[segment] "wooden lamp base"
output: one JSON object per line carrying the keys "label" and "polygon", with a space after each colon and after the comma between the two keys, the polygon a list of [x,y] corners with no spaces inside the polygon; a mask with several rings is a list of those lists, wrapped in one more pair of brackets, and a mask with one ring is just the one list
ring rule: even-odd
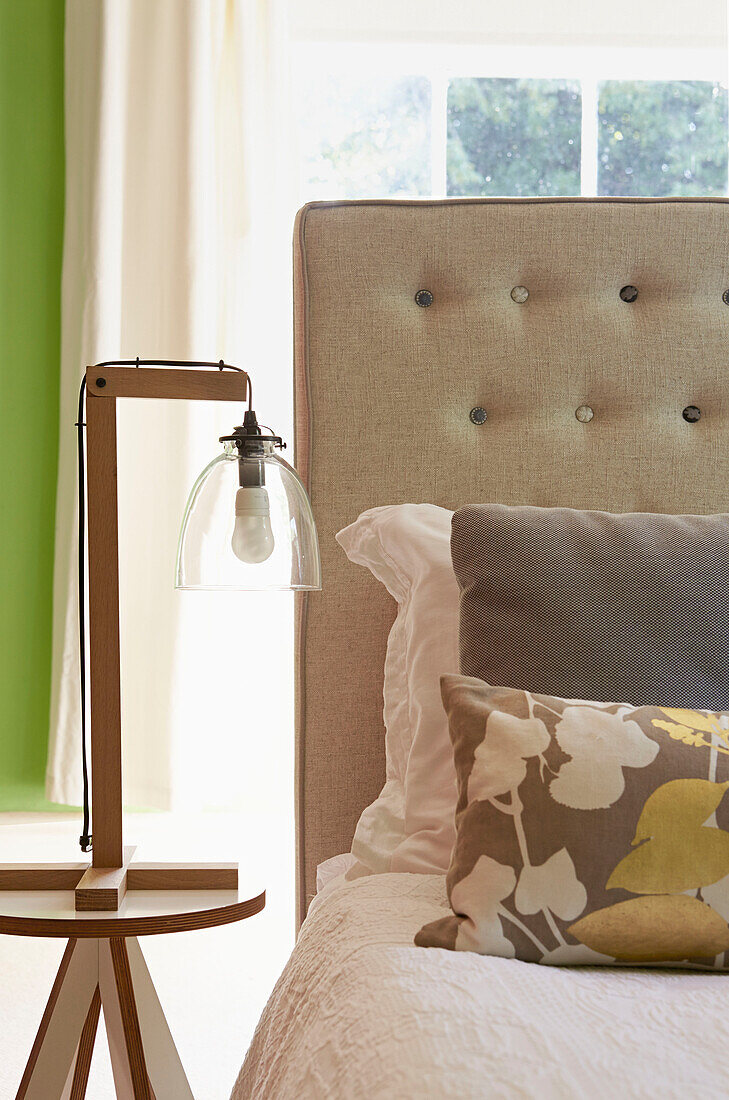
{"label": "wooden lamp base", "polygon": [[122,846],[122,779],[119,617],[117,454],[116,401],[120,398],[245,401],[250,391],[246,372],[221,370],[141,369],[139,359],[136,364],[104,363],[86,368],[86,410],[89,619],[90,721],[93,839],[93,862],[66,864],[0,865],[0,891],[74,890],[76,912],[117,911],[128,890],[238,890],[238,864],[218,863],[182,864],[131,864],[134,848]]}
{"label": "wooden lamp base", "polygon": [[101,868],[84,863],[22,865],[18,864],[0,864],[0,891],[75,890],[75,908],[77,912],[118,911],[127,890],[238,890],[238,863],[194,863],[188,864],[168,863],[131,863],[135,847],[124,847],[124,862],[121,867]]}

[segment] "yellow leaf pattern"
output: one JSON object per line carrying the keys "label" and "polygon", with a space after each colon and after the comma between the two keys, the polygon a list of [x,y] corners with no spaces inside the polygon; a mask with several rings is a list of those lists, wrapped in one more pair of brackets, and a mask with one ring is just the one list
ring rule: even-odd
{"label": "yellow leaf pattern", "polygon": [[637,824],[633,846],[644,840],[662,835],[667,837],[700,827],[718,807],[728,787],[729,782],[715,783],[701,779],[676,779],[668,782],[659,787],[647,798]]}
{"label": "yellow leaf pattern", "polygon": [[621,860],[608,879],[607,889],[621,888],[637,894],[677,894],[714,883],[729,873],[729,833],[714,827],[707,827],[703,824],[717,808],[729,786],[699,779],[683,779],[666,782],[650,795],[642,810],[632,844],[641,846]]}
{"label": "yellow leaf pattern", "polygon": [[710,746],[711,742],[707,741],[701,732],[697,732],[684,726],[656,719],[651,721],[654,727],[664,729],[674,740],[678,740],[690,745],[703,746]]}
{"label": "yellow leaf pattern", "polygon": [[707,715],[697,711],[678,708],[671,708],[661,707],[660,710],[675,722],[684,726],[710,733],[715,732],[718,726],[718,718],[714,715]]}
{"label": "yellow leaf pattern", "polygon": [[702,828],[688,843],[673,845],[665,839],[651,840],[624,858],[614,869],[607,882],[607,889],[621,888],[637,894],[677,894],[714,883],[729,873],[729,833],[715,828]]}
{"label": "yellow leaf pattern", "polygon": [[[660,707],[660,711],[673,720],[669,723],[658,719],[653,719],[651,724],[655,727],[665,730],[672,738],[693,746],[714,748],[717,752],[729,755],[729,731],[723,728],[717,715],[707,715],[700,712],[679,708]],[[703,734],[709,734],[708,740]]]}
{"label": "yellow leaf pattern", "polygon": [[676,896],[654,896],[631,899],[591,913],[570,926],[569,930],[576,939],[593,950],[625,962],[667,962],[710,957],[729,949],[729,927],[719,914],[697,899],[680,895]]}

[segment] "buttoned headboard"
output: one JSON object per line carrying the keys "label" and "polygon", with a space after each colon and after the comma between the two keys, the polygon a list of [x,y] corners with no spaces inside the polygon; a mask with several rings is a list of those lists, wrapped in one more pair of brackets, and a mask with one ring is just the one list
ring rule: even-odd
{"label": "buttoned headboard", "polygon": [[333,535],[366,508],[389,503],[429,501],[452,508],[470,501],[618,510],[711,513],[727,510],[729,483],[729,201],[718,199],[497,199],[313,203],[299,212],[295,230],[295,368],[297,464],[309,486],[322,551],[323,589],[298,605],[297,803],[299,915],[315,890],[316,864],[348,849],[359,813],[377,795],[384,778],[382,687],[386,639],[396,608],[369,572],[348,562]]}

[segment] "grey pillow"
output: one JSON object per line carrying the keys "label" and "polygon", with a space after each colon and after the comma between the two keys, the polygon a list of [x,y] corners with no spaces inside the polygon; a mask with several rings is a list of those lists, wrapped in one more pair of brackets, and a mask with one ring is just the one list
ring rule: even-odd
{"label": "grey pillow", "polygon": [[451,546],[454,569],[461,589],[461,672],[494,684],[563,697],[601,701],[621,698],[635,705],[667,705],[719,709],[729,709],[729,515],[677,516],[642,513],[616,514],[560,508],[512,507],[491,504],[462,507],[453,516]]}

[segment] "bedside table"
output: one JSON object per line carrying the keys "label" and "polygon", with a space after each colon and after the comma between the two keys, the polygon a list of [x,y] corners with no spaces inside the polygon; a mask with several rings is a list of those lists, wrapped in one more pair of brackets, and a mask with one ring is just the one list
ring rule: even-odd
{"label": "bedside table", "polygon": [[[193,1096],[145,961],[137,937],[211,928],[244,920],[265,908],[265,897],[257,871],[238,890],[128,891],[117,912],[76,912],[73,891],[0,891],[0,935],[64,938],[68,940],[15,1100],[81,1100],[85,1095],[100,1012],[103,1007],[116,1095],[124,1100],[192,1100]],[[34,860],[62,859],[74,848],[78,825],[75,816],[53,815],[51,820],[37,820],[39,815],[5,815],[0,818],[0,858],[16,860],[21,853]],[[175,844],[186,848],[196,836],[203,854],[206,833],[201,820],[234,836],[236,819],[205,817],[180,823],[178,819],[139,815],[145,831],[158,834],[145,856],[177,855]]]}
{"label": "bedside table", "polygon": [[205,929],[242,920],[264,909],[265,892],[249,897],[242,891],[128,891],[120,909],[113,913],[76,913],[73,892],[0,892],[0,934],[69,938],[15,1100],[81,1100],[85,1095],[100,1011],[103,1007],[117,1097],[124,1100],[192,1100],[193,1096],[138,942],[138,936]]}

